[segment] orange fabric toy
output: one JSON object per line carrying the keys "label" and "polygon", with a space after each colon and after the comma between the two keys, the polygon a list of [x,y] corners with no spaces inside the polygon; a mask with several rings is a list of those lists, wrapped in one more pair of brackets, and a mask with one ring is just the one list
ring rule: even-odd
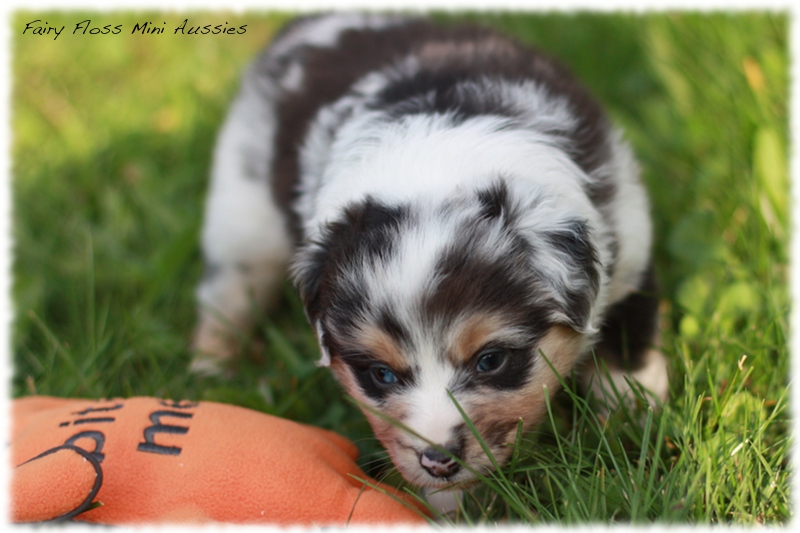
{"label": "orange fabric toy", "polygon": [[426,523],[421,506],[411,497],[387,486],[380,486],[392,496],[370,487],[362,479],[378,486],[355,465],[356,446],[338,434],[239,407],[209,402],[175,402],[143,397],[103,401],[34,397],[13,400],[11,447],[12,465],[11,508],[13,522],[39,522],[54,519],[70,519],[105,524],[213,522],[318,525]]}

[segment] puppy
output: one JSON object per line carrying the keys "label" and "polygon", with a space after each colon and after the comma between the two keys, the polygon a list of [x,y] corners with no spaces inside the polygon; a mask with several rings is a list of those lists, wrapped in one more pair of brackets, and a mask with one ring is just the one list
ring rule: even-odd
{"label": "puppy", "polygon": [[[207,271],[198,289],[199,315],[193,370],[211,373],[236,352],[236,334],[250,328],[254,309],[269,305],[288,267],[320,345],[321,365],[329,365],[348,393],[357,399],[400,472],[415,485],[440,487],[467,481],[493,464],[455,406],[463,408],[498,462],[508,459],[520,419],[527,429],[542,420],[546,396],[559,388],[559,377],[581,369],[585,385],[601,393],[609,378],[623,394],[630,388],[628,378],[637,379],[660,400],[667,392],[666,362],[653,347],[657,332],[657,302],[650,258],[651,230],[647,201],[631,151],[592,98],[564,68],[541,53],[482,27],[439,27],[423,20],[368,14],[334,14],[299,19],[287,26],[247,70],[216,145],[202,241]],[[592,350],[610,372],[596,373]]]}

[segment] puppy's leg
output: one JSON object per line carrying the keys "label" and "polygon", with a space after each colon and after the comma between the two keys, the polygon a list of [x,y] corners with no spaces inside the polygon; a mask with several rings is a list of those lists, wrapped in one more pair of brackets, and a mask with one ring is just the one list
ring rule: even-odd
{"label": "puppy's leg", "polygon": [[658,349],[659,333],[655,274],[651,266],[644,276],[639,289],[611,307],[601,332],[601,338],[594,351],[596,358],[589,357],[582,370],[582,380],[585,387],[599,399],[606,401],[609,408],[617,408],[617,392],[624,403],[631,404],[636,400],[628,380],[638,382],[646,391],[647,400],[653,407],[666,400],[669,390],[666,359]]}
{"label": "puppy's leg", "polygon": [[253,323],[253,311],[264,308],[275,295],[284,276],[291,249],[285,218],[273,199],[270,187],[271,148],[275,130],[274,110],[269,99],[265,99],[264,89],[246,77],[237,100],[233,103],[217,142],[202,234],[202,244],[205,261],[205,274],[197,290],[199,321],[193,341],[195,357],[190,370],[200,373],[218,373],[223,363],[237,352],[237,337],[249,330]]}

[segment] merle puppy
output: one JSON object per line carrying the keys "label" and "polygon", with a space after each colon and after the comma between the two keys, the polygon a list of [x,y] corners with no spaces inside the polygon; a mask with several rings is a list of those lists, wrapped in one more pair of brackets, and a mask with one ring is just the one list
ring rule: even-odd
{"label": "merle puppy", "polygon": [[[631,377],[663,399],[667,391],[666,361],[653,347],[657,336],[657,303],[650,260],[651,230],[647,201],[631,151],[595,101],[564,68],[542,54],[484,27],[440,27],[420,19],[360,14],[335,14],[301,19],[287,26],[247,71],[218,140],[202,239],[207,271],[198,289],[200,319],[195,339],[194,371],[213,371],[236,352],[235,334],[251,327],[254,306],[268,306],[288,267],[320,343],[322,365],[329,365],[349,394],[361,401],[377,435],[404,476],[414,484],[437,487],[469,480],[492,465],[451,399],[464,409],[499,462],[509,457],[519,419],[528,428],[542,419],[546,397],[558,389],[557,374],[580,371],[586,384],[598,388],[610,377],[624,393]],[[608,366],[610,374],[596,373],[591,351]]]}

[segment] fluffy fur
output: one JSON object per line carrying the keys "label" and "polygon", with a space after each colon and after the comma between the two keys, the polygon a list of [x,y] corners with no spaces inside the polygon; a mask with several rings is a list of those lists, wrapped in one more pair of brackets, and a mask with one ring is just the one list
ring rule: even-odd
{"label": "fluffy fur", "polygon": [[499,462],[508,457],[519,419],[529,428],[541,419],[546,395],[558,390],[558,378],[583,365],[587,387],[599,393],[609,381],[585,363],[592,348],[610,368],[610,381],[626,392],[626,376],[636,376],[660,399],[667,393],[665,363],[655,349],[657,302],[650,263],[651,229],[647,200],[630,149],[589,94],[555,61],[490,30],[472,27],[441,28],[423,21],[376,15],[342,14],[300,19],[289,25],[249,68],[217,143],[203,236],[207,273],[199,287],[200,321],[195,339],[197,371],[212,371],[237,351],[231,332],[248,330],[254,307],[267,306],[288,265],[320,344],[322,364],[330,366],[349,393],[363,403],[376,433],[405,477],[419,485],[437,486],[466,481],[491,464],[451,399],[464,408]]}

